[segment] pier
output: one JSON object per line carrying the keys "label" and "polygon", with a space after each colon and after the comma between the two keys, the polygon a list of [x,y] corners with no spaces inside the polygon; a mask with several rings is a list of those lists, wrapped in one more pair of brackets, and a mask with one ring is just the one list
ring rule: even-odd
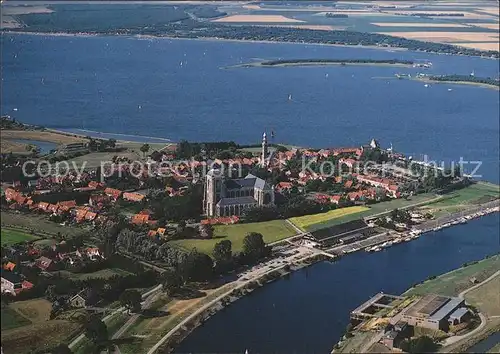
{"label": "pier", "polygon": [[392,309],[396,307],[391,304],[396,300],[403,300],[404,297],[393,295],[387,294],[380,292],[361,305],[351,312],[351,318],[357,320],[362,320],[379,317],[375,314],[381,309],[385,308]]}

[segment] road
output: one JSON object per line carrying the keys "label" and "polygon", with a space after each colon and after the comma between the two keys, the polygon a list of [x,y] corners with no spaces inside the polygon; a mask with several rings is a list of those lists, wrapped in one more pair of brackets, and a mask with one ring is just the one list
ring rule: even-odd
{"label": "road", "polygon": [[[163,285],[159,284],[152,289],[141,295],[143,299],[147,298],[158,291],[161,290],[162,286]],[[71,342],[69,343],[68,347],[71,349],[77,345],[85,336],[84,332],[78,336]],[[117,313],[126,311],[125,307],[120,307],[108,315],[103,318],[102,321],[104,322],[108,320]]]}
{"label": "road", "polygon": [[147,354],[153,354],[174,334],[182,327],[225,297],[229,295],[234,291],[242,288],[266,274],[276,270],[284,268],[288,264],[295,262],[299,262],[319,253],[318,251],[304,247],[296,248],[299,252],[292,255],[283,260],[276,259],[257,266],[246,272],[243,276],[236,280],[237,286],[230,289],[212,300],[188,316],[164,336],[149,350]]}
{"label": "road", "polygon": [[[122,335],[140,318],[141,314],[140,311],[139,313],[133,314],[122,327],[118,329],[112,337],[112,339],[117,339]],[[144,310],[149,308],[157,298],[158,293],[153,293],[145,299],[141,304],[141,310]]]}
{"label": "road", "polygon": [[[479,326],[473,330],[463,335],[459,336],[455,336],[447,338],[443,343],[444,348],[445,347],[455,343],[461,340],[471,337],[482,330],[486,324],[487,318],[480,312],[479,315],[481,322]],[[458,296],[459,298],[463,299],[468,292],[472,291],[485,284],[492,280],[498,276],[500,276],[500,271],[497,271],[491,276],[482,282],[475,285],[461,292]]]}

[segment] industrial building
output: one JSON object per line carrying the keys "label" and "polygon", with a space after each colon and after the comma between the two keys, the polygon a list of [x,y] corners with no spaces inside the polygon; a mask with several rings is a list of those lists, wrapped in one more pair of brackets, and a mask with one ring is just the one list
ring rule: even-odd
{"label": "industrial building", "polygon": [[404,310],[402,317],[402,320],[413,326],[446,331],[449,329],[449,325],[455,325],[463,322],[466,318],[469,312],[465,306],[465,300],[455,297],[449,297],[432,294],[425,296]]}

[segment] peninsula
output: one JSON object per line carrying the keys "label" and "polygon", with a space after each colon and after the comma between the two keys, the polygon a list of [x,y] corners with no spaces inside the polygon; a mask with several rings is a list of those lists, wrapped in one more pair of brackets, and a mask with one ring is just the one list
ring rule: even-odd
{"label": "peninsula", "polygon": [[474,75],[458,75],[433,75],[420,77],[416,77],[420,80],[425,81],[429,81],[439,83],[446,83],[463,84],[476,85],[491,88],[498,90],[500,89],[500,82],[499,78],[486,78],[478,77]]}
{"label": "peninsula", "polygon": [[236,65],[231,67],[276,67],[299,66],[313,66],[336,65],[382,65],[404,67],[412,67],[415,62],[409,60],[389,59],[317,59],[281,59],[279,60],[272,60]]}
{"label": "peninsula", "polygon": [[[408,290],[399,297],[380,293],[351,312],[351,321],[342,340],[334,348],[332,353],[365,352],[386,352],[387,350],[400,349],[407,352],[465,352],[470,349],[475,349],[474,345],[493,334],[500,324],[498,317],[500,310],[498,299],[498,282],[500,278],[500,255],[496,254],[479,261],[467,263],[460,268],[438,276],[433,276]],[[493,348],[494,342],[490,346],[481,350],[487,351]]]}
{"label": "peninsula", "polygon": [[[118,343],[123,352],[154,352],[173,349],[188,333],[214,313],[255,289],[294,270],[327,259],[335,260],[357,251],[377,251],[419,238],[424,233],[459,224],[498,210],[499,186],[473,180],[459,171],[444,171],[417,161],[410,164],[408,158],[390,148],[383,148],[377,140],[358,146],[318,149],[300,148],[268,143],[265,133],[259,144],[245,146],[232,142],[180,142],[166,145],[142,144],[134,155],[127,154],[118,141],[76,137],[82,142],[65,144],[43,156],[10,153],[2,156],[2,245],[5,257],[3,278],[24,284],[22,288],[3,289],[12,299],[1,315],[9,318],[2,333],[2,346],[22,352],[41,346],[51,348],[62,341],[75,351],[93,350],[123,336],[136,338],[133,343]],[[18,130],[34,139],[45,131],[29,129],[9,117],[3,117],[1,134],[16,136]],[[29,325],[21,314],[31,306],[38,306],[48,320],[34,319]],[[68,312],[80,309],[84,326],[67,320]],[[30,330],[46,333],[35,341],[19,341],[20,335],[29,336]],[[68,160],[73,167],[63,173],[57,170],[57,164]],[[48,336],[62,323],[69,324],[55,338]],[[301,169],[302,157],[317,163]],[[107,329],[96,337],[87,327]],[[238,165],[242,175],[225,175],[222,171],[234,171]],[[96,162],[83,168],[77,163],[91,160]],[[36,169],[39,160],[51,168]],[[406,168],[397,165],[397,161],[409,162]],[[31,167],[24,172],[20,167],[28,162]],[[89,315],[95,311],[106,313],[99,317]]]}

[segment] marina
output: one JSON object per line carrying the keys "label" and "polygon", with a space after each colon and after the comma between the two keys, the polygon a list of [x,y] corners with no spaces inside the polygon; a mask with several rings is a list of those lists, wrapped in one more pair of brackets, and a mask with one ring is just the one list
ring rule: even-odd
{"label": "marina", "polygon": [[497,201],[493,201],[483,206],[470,210],[443,217],[420,224],[415,226],[410,230],[400,233],[392,231],[376,235],[363,240],[357,241],[352,243],[331,248],[325,251],[338,255],[348,254],[364,250],[367,252],[379,252],[390,247],[403,243],[418,239],[421,235],[432,232],[437,232],[453,226],[466,224],[469,221],[492,213],[499,212],[500,208]]}

